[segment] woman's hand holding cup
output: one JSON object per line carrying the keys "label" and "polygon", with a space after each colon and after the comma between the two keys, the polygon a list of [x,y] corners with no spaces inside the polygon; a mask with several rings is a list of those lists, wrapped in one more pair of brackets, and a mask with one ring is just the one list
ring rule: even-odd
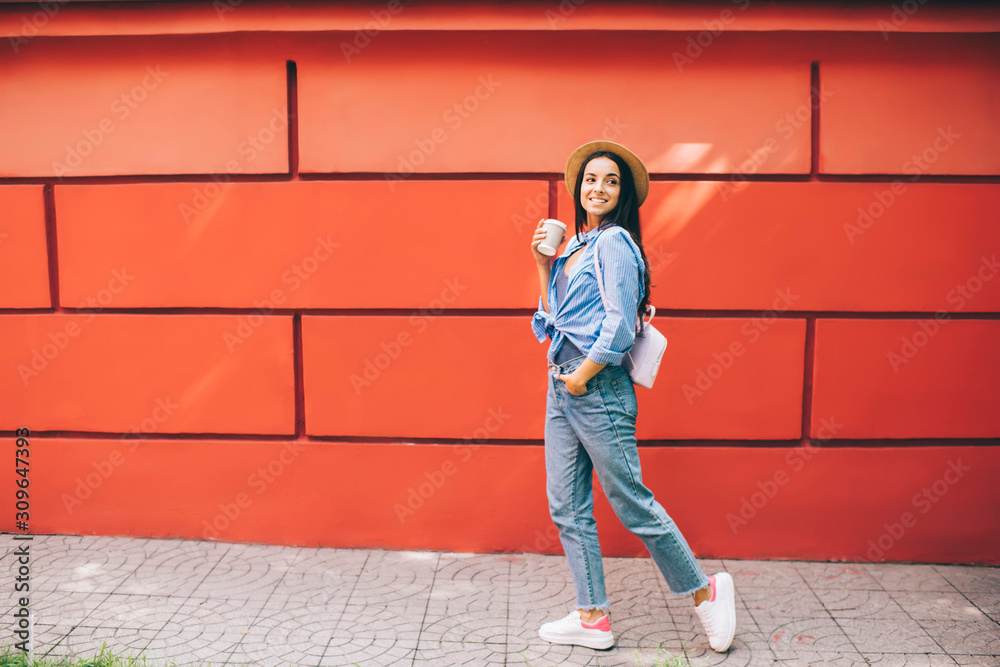
{"label": "woman's hand holding cup", "polygon": [[566,225],[555,219],[542,219],[536,227],[531,246],[537,265],[542,266],[548,264],[562,243],[566,230]]}

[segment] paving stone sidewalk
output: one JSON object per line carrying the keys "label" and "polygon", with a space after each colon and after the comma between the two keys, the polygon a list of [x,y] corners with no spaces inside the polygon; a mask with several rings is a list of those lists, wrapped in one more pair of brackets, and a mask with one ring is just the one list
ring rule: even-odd
{"label": "paving stone sidewalk", "polygon": [[[123,654],[143,652],[154,664],[299,666],[382,665],[651,665],[658,656],[687,654],[692,665],[1000,665],[1000,567],[731,560],[700,560],[707,574],[725,569],[734,576],[737,594],[737,635],[728,654],[710,650],[689,597],[673,597],[650,559],[605,558],[605,566],[617,646],[606,651],[548,644],[537,637],[537,626],[571,610],[575,598],[565,559],[559,556],[473,554],[285,547],[196,541],[68,536],[36,536],[31,543],[31,607],[35,617],[36,655],[94,655],[103,643]],[[7,588],[3,644],[11,642],[16,564],[13,535],[7,534],[2,562]]]}

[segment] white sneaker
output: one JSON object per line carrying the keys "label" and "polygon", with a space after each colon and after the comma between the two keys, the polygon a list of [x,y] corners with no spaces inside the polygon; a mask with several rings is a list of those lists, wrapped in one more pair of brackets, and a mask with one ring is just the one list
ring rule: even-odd
{"label": "white sneaker", "polygon": [[546,641],[559,644],[573,644],[595,649],[606,649],[612,647],[615,642],[614,636],[611,631],[609,618],[606,614],[592,624],[583,622],[578,610],[574,610],[563,619],[543,624],[539,630],[539,636]]}
{"label": "white sneaker", "polygon": [[695,606],[695,610],[701,621],[709,640],[710,647],[718,652],[726,651],[730,646],[735,634],[735,591],[732,576],[725,572],[720,572],[709,577],[711,588],[711,595],[708,599]]}

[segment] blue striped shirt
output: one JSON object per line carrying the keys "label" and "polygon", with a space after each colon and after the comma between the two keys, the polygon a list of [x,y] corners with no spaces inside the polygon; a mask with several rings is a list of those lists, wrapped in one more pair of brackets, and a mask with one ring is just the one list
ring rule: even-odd
{"label": "blue striped shirt", "polygon": [[[538,308],[532,319],[532,330],[539,342],[544,343],[547,337],[552,339],[547,356],[551,362],[567,338],[596,363],[620,365],[622,359],[634,344],[638,305],[644,295],[643,277],[645,269],[640,250],[626,229],[616,227],[596,228],[573,237],[567,244],[565,251],[553,261],[548,289],[548,302],[552,312],[545,312],[543,298],[539,296]],[[564,303],[559,303],[555,283],[556,271],[562,271],[569,255],[585,242],[588,247],[583,249],[571,268]],[[601,268],[608,305],[607,311],[602,302],[591,253],[596,249]]]}

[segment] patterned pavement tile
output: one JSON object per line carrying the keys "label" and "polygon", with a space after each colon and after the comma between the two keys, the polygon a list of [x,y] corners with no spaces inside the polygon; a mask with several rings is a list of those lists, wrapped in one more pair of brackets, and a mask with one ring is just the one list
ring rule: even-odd
{"label": "patterned pavement tile", "polygon": [[561,555],[518,554],[519,560],[511,560],[510,576],[512,581],[526,581],[547,582],[557,580],[571,581],[571,575],[566,557]]}
{"label": "patterned pavement tile", "polygon": [[418,666],[437,667],[444,665],[455,666],[502,665],[506,664],[506,649],[504,645],[435,641],[424,641],[422,638],[416,651],[414,665]]}
{"label": "patterned pavement tile", "polygon": [[868,663],[882,667],[936,667],[953,666],[957,664],[950,656],[944,654],[890,653],[863,653],[862,655]]}
{"label": "patterned pavement tile", "polygon": [[505,582],[494,585],[491,581],[484,584],[465,579],[442,580],[439,575],[430,591],[429,600],[429,605],[446,606],[450,612],[459,613],[465,611],[484,610],[488,609],[505,616],[508,604],[508,584]]}
{"label": "patterned pavement tile", "polygon": [[291,570],[290,574],[297,572],[320,572],[340,575],[347,577],[355,577],[360,575],[372,552],[361,549],[341,549],[321,547],[303,547],[296,550],[295,556],[290,564]]}
{"label": "patterned pavement tile", "polygon": [[389,640],[415,648],[427,613],[426,606],[401,602],[385,606],[365,606],[347,605],[338,621],[332,628],[334,637],[359,638],[377,638],[381,640]]}
{"label": "patterned pavement tile", "polygon": [[[141,543],[126,544],[116,541],[117,546],[99,547],[95,541],[91,543],[67,540],[54,543],[53,548],[34,558],[31,567],[32,584],[35,589],[65,592],[111,593],[128,577],[141,561]],[[16,560],[10,564],[16,565]]]}
{"label": "patterned pavement tile", "polygon": [[995,621],[1000,622],[1000,591],[996,592],[984,593],[966,593],[965,596],[982,611]]}
{"label": "patterned pavement tile", "polygon": [[937,592],[918,592],[896,591],[890,593],[911,618],[918,620],[973,620],[979,618],[988,618],[985,612],[974,604],[966,596],[952,590]]}
{"label": "patterned pavement tile", "polygon": [[828,617],[807,617],[801,618],[773,617],[765,612],[751,610],[751,614],[754,618],[762,634],[768,638],[768,645],[777,656],[779,651],[787,653],[806,652],[856,653],[857,649],[835,620]]}
{"label": "patterned pavement tile", "polygon": [[512,563],[510,558],[497,555],[489,555],[454,553],[442,553],[437,567],[435,581],[449,580],[468,581],[487,587],[502,589],[506,587],[510,580],[510,572]]}
{"label": "patterned pavement tile", "polygon": [[226,597],[230,598],[237,597],[248,599],[267,599],[288,572],[295,557],[297,549],[292,549],[283,557],[279,548],[259,545],[233,544],[191,593],[194,597],[207,598]]}
{"label": "patterned pavement tile", "polygon": [[931,635],[915,621],[909,618],[893,617],[872,619],[860,618],[838,618],[837,622],[859,651],[870,652],[880,651],[898,653],[939,653],[944,652]]}
{"label": "patterned pavement tile", "polygon": [[252,626],[265,615],[269,614],[271,610],[265,610],[265,602],[259,599],[247,600],[236,598],[207,599],[191,598],[183,602],[170,619],[157,635],[156,639],[167,638],[184,632],[186,628],[199,628],[209,636],[216,635],[221,636],[229,632],[247,634]]}
{"label": "patterned pavement tile", "polygon": [[817,615],[825,615],[825,610],[822,602],[815,592],[804,586],[796,588],[773,588],[747,587],[737,590],[737,601],[742,601],[748,609],[764,611],[776,617],[805,617]]}
{"label": "patterned pavement tile", "polygon": [[[34,632],[33,639],[34,644],[33,652],[36,659],[46,657],[61,657],[69,655],[69,651],[65,647],[65,638],[72,630],[72,626],[60,625],[53,625],[36,622],[33,627]],[[20,641],[13,636],[13,624],[4,628],[4,644]]]}
{"label": "patterned pavement tile", "polygon": [[888,592],[877,590],[835,589],[816,589],[815,594],[827,611],[836,619],[853,618],[883,619],[898,618],[908,618],[907,612]]}
{"label": "patterned pavement tile", "polygon": [[765,664],[770,665],[774,660],[774,656],[770,649],[767,636],[761,633],[742,630],[738,627],[732,643],[728,651],[719,653],[710,648],[707,638],[699,626],[697,631],[690,628],[683,629],[679,628],[673,633],[666,636],[659,646],[654,643],[640,647],[640,651],[654,656],[656,648],[661,648],[672,656],[685,658],[692,665],[731,665],[736,666]]}
{"label": "patterned pavement tile", "polygon": [[333,628],[328,646],[321,664],[342,665],[356,662],[360,665],[409,664],[414,656],[424,617],[424,605],[398,604],[385,607],[361,606],[348,605],[338,622]]}
{"label": "patterned pavement tile", "polygon": [[618,613],[612,612],[612,626],[616,639],[616,644],[620,647],[636,648],[637,647],[654,648],[662,642],[667,641],[676,635],[676,627],[671,617],[664,609],[658,610],[643,610],[636,608],[627,608]]}
{"label": "patterned pavement tile", "polygon": [[821,651],[807,654],[794,654],[783,651],[776,659],[775,665],[797,667],[853,667],[866,664],[860,653],[834,653]]}
{"label": "patterned pavement tile", "polygon": [[506,660],[508,665],[525,665],[529,667],[546,667],[558,665],[579,666],[594,664],[593,660],[600,656],[606,657],[624,652],[620,649],[598,650],[577,646],[552,644],[538,638],[537,633],[532,641],[510,639],[506,648]]}
{"label": "patterned pavement tile", "polygon": [[229,662],[258,662],[269,667],[286,664],[298,666],[318,665],[333,635],[333,630],[345,610],[343,605],[329,604],[310,604],[298,597],[281,598],[277,594],[268,601],[268,613],[260,615],[239,639],[229,658]]}
{"label": "patterned pavement tile", "polygon": [[952,654],[951,656],[958,665],[980,665],[984,667],[1000,667],[1000,655],[970,655]]}
{"label": "patterned pavement tile", "polygon": [[1000,593],[1000,568],[996,567],[949,565],[933,565],[934,569],[960,591],[964,593]]}
{"label": "patterned pavement tile", "polygon": [[361,575],[372,572],[391,572],[400,576],[407,575],[414,579],[433,579],[436,570],[442,554],[438,552],[422,551],[404,551],[370,550]]}
{"label": "patterned pavement tile", "polygon": [[[66,592],[42,589],[25,592],[11,593],[10,603],[17,605],[16,597],[27,596],[29,610],[33,615],[35,625],[49,625],[70,628],[81,623],[109,594],[104,593]],[[4,619],[10,619],[14,610],[12,608],[4,613]]]}
{"label": "patterned pavement tile", "polygon": [[[732,575],[736,589],[740,590],[752,588],[796,588],[805,585],[802,576],[793,561],[751,561],[727,559],[723,561],[727,572]],[[716,571],[704,570],[711,575]]]}
{"label": "patterned pavement tile", "polygon": [[185,598],[164,596],[115,594],[109,594],[81,621],[80,626],[92,628],[108,627],[150,631],[150,638],[163,628],[175,613],[185,602]]}
{"label": "patterned pavement tile", "polygon": [[432,603],[427,608],[420,637],[421,641],[429,641],[459,643],[504,644],[507,640],[509,623],[518,623],[518,619],[514,618],[508,620],[507,609],[486,609],[470,610],[457,613],[438,604]]}
{"label": "patterned pavement tile", "polygon": [[161,665],[170,663],[179,666],[204,667],[209,664],[214,665],[224,664],[234,649],[245,635],[235,631],[224,630],[220,632],[195,626],[185,626],[184,628],[168,636],[159,635],[151,640],[144,651],[145,657],[152,663]]}
{"label": "patterned pavement tile", "polygon": [[510,606],[518,605],[523,606],[528,605],[552,609],[559,609],[566,608],[568,613],[576,603],[576,593],[572,583],[569,579],[564,580],[560,578],[551,581],[529,580],[516,579],[511,582],[508,597]]}
{"label": "patterned pavement tile", "polygon": [[605,559],[605,587],[613,608],[645,607],[666,610],[666,596],[662,590],[667,586],[661,574],[650,559]]}
{"label": "patterned pavement tile", "polygon": [[[298,550],[296,557],[274,589],[274,593],[287,597],[311,596],[318,591],[324,591],[331,602],[346,604],[369,557],[369,552],[362,550],[318,548],[303,548]],[[278,567],[282,568],[286,567],[283,562],[279,562]]]}
{"label": "patterned pavement tile", "polygon": [[795,566],[806,583],[815,590],[832,588],[866,590],[882,590],[881,584],[864,568],[863,564],[853,563],[826,563],[796,562]]}
{"label": "patterned pavement tile", "polygon": [[[562,616],[575,606],[575,593],[564,555],[476,554],[288,547],[195,541],[38,535],[31,545],[36,646],[54,655],[95,655],[103,642],[121,654],[144,652],[149,660],[195,665],[364,665],[652,665],[660,657],[686,655],[692,665],[754,666],[761,665],[1000,665],[1000,568],[969,566],[698,559],[707,574],[722,570],[733,573],[737,589],[737,633],[730,651],[718,654],[709,648],[690,596],[673,596],[651,558],[605,558],[603,562],[617,645],[606,651],[548,644],[537,636],[538,625]],[[8,572],[14,559],[0,560],[0,572]]]}
{"label": "patterned pavement tile", "polygon": [[270,590],[272,595],[277,595],[283,597],[313,597],[319,592],[323,592],[328,600],[340,604],[346,604],[350,598],[357,584],[359,575],[353,577],[334,573],[326,573],[312,569],[307,571],[294,571],[289,573]]}
{"label": "patterned pavement tile", "polygon": [[143,545],[144,557],[132,573],[123,579],[114,592],[123,594],[170,595],[180,595],[186,597],[191,594],[210,573],[231,545],[223,543],[175,540],[148,540]]}
{"label": "patterned pavement tile", "polygon": [[120,628],[108,627],[76,627],[61,642],[58,649],[58,655],[67,656],[94,657],[102,650],[102,646],[106,646],[106,650],[126,658],[130,656],[138,657],[148,644],[155,632],[148,629]]}
{"label": "patterned pavement tile", "polygon": [[885,563],[863,563],[864,568],[886,591],[910,591],[917,592],[940,591],[954,592],[954,587],[932,565]]}
{"label": "patterned pavement tile", "polygon": [[1000,625],[987,617],[982,617],[978,619],[955,621],[957,620],[939,621],[920,621],[920,625],[932,636],[944,652],[964,654],[1000,655]]}
{"label": "patterned pavement tile", "polygon": [[366,571],[360,576],[350,592],[347,603],[353,605],[375,606],[376,607],[403,603],[413,605],[427,604],[434,583],[432,578],[416,578],[413,573],[407,572],[398,573],[391,571]]}

